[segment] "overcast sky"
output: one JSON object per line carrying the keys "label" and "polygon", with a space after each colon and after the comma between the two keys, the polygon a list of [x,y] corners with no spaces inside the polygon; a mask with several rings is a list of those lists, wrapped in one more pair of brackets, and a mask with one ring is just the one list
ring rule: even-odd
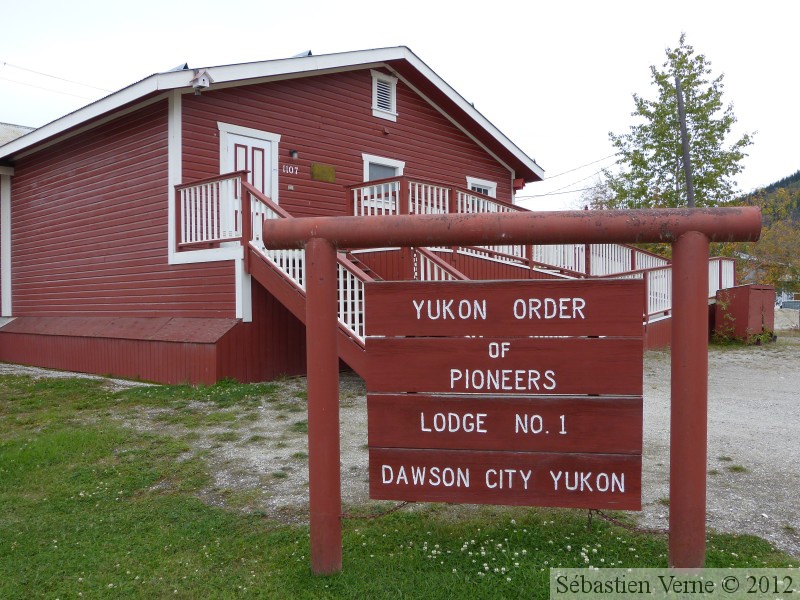
{"label": "overcast sky", "polygon": [[[308,49],[317,54],[400,45],[407,46],[545,169],[547,181],[527,186],[522,193],[529,208],[573,208],[580,193],[560,193],[591,186],[598,170],[614,162],[607,132],[625,132],[632,122],[633,92],[654,98],[648,66],[663,63],[665,48],[677,46],[681,32],[687,33],[687,42],[710,60],[714,74],[725,73],[725,102],[733,102],[739,132],[757,132],[738,183],[743,192],[765,185],[800,170],[800,38],[797,34],[800,6],[795,0],[750,2],[702,0],[640,1],[535,1],[447,2],[408,0],[394,4],[356,1],[195,0],[188,2],[145,0],[122,3],[109,0],[28,0],[3,3],[0,42],[0,122],[40,126],[135,81],[185,62],[200,67],[286,57]],[[86,84],[81,86],[31,72],[35,71]]]}

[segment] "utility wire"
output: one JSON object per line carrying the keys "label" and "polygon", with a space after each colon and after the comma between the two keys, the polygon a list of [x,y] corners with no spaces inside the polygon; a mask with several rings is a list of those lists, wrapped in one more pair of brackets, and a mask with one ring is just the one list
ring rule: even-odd
{"label": "utility wire", "polygon": [[573,190],[563,191],[558,191],[535,195],[516,196],[515,199],[529,199],[555,195],[561,195],[584,191],[592,189],[592,187],[585,188],[581,188]]}
{"label": "utility wire", "polygon": [[3,67],[7,66],[31,73],[50,78],[86,87],[109,93],[112,91],[107,89],[83,83],[57,76],[48,74],[42,72],[5,62],[1,62]]}
{"label": "utility wire", "polygon": [[593,173],[588,176],[556,189],[551,192],[530,196],[517,196],[517,198],[530,198],[569,193],[587,190],[592,188],[585,188],[574,190],[562,191],[576,184],[580,183],[597,175],[603,171],[603,168]]}
{"label": "utility wire", "polygon": [[614,153],[607,156],[590,162],[557,174],[546,178],[547,180],[551,180],[565,174],[567,174],[591,165],[602,161],[612,157],[617,156],[618,153]]}
{"label": "utility wire", "polygon": [[20,81],[3,77],[0,77],[0,80],[2,80],[18,84],[51,92],[70,96],[86,100],[95,100],[95,98],[88,97],[57,90]]}

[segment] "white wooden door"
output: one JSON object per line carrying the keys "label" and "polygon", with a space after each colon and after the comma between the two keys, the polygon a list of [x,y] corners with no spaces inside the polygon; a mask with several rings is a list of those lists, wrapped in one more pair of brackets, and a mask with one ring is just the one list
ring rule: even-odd
{"label": "white wooden door", "polygon": [[258,139],[241,135],[229,134],[227,138],[227,172],[243,170],[249,171],[247,181],[270,198],[272,194],[272,163],[273,141]]}

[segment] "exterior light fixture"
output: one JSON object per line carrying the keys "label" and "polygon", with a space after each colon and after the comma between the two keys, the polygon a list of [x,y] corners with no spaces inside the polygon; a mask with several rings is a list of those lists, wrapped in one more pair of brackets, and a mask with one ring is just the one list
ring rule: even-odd
{"label": "exterior light fixture", "polygon": [[299,155],[299,153],[297,150],[293,149],[289,152],[290,157],[295,160],[298,159]]}

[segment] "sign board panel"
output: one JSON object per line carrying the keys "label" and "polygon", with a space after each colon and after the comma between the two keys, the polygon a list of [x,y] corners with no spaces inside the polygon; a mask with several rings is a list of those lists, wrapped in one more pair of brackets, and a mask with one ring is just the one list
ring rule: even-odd
{"label": "sign board panel", "polygon": [[452,450],[433,450],[370,448],[369,467],[370,497],[374,499],[545,506],[579,508],[641,510],[641,456],[608,454],[573,454]]}
{"label": "sign board panel", "polygon": [[642,397],[566,397],[508,397],[468,395],[448,397],[419,394],[371,394],[367,397],[369,418],[369,446],[388,448],[420,448],[494,450],[498,451],[597,452],[624,454],[642,454]]}
{"label": "sign board panel", "polygon": [[374,392],[418,392],[500,394],[587,394],[642,395],[643,348],[641,339],[609,338],[462,338],[368,338],[366,342],[367,360],[367,389]]}
{"label": "sign board panel", "polygon": [[366,285],[367,374],[371,498],[379,499],[623,509],[641,509],[641,481],[644,281],[640,280],[441,282],[375,282]]}
{"label": "sign board panel", "polygon": [[538,280],[534,281],[378,282],[365,284],[367,336],[455,336],[476,335],[491,336],[546,335],[642,337],[645,302],[643,281],[639,280]]}

